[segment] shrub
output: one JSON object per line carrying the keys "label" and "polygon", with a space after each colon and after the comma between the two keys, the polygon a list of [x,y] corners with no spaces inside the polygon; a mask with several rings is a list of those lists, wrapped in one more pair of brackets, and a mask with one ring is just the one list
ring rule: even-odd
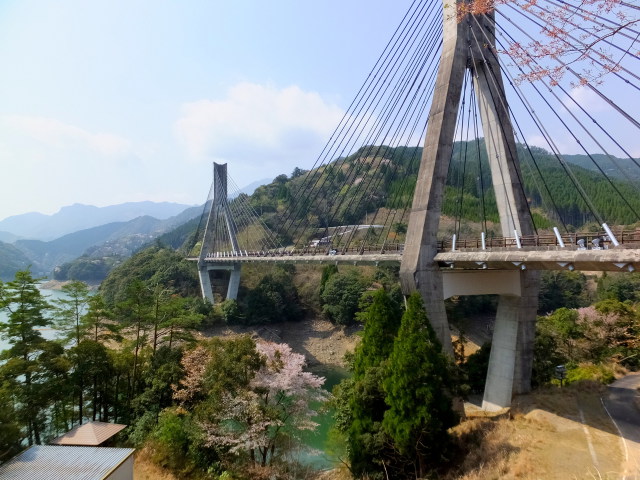
{"label": "shrub", "polygon": [[601,364],[596,365],[592,364],[581,364],[567,370],[566,384],[570,384],[585,381],[596,381],[605,384],[609,384],[615,380],[613,369],[610,366]]}
{"label": "shrub", "polygon": [[360,299],[366,288],[366,283],[360,274],[356,270],[352,270],[346,273],[335,273],[329,277],[321,293],[323,308],[323,313],[328,316],[331,321],[341,325],[348,325],[354,322],[356,312],[358,311]]}

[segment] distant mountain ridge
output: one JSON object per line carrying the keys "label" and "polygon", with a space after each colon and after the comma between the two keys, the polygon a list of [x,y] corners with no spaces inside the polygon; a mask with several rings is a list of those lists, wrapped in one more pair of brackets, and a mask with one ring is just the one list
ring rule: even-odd
{"label": "distant mountain ridge", "polygon": [[178,203],[146,201],[142,202],[131,202],[104,207],[79,204],[64,207],[58,212],[52,215],[47,215],[33,212],[9,217],[0,222],[0,234],[4,241],[11,241],[11,236],[15,237],[45,241],[50,241],[68,234],[115,222],[126,222],[139,217],[149,216],[159,220],[163,220],[176,216],[192,206]]}
{"label": "distant mountain ridge", "polygon": [[624,158],[620,158],[599,153],[597,154],[583,155],[579,154],[571,155],[564,154],[563,157],[567,162],[595,172],[603,171],[610,178],[636,181],[640,181],[640,170],[638,166],[640,163],[640,159]]}
{"label": "distant mountain ridge", "polygon": [[21,239],[16,241],[13,246],[33,264],[32,268],[37,274],[48,275],[55,267],[84,255],[88,255],[95,258],[106,256],[114,256],[127,257],[139,248],[152,241],[159,236],[185,223],[201,214],[201,207],[191,207],[177,215],[161,220],[148,216],[141,216],[125,222],[114,222],[71,233],[50,241]]}
{"label": "distant mountain ridge", "polygon": [[9,280],[13,278],[16,271],[28,268],[32,262],[18,249],[14,246],[0,241],[0,279],[5,280]]}

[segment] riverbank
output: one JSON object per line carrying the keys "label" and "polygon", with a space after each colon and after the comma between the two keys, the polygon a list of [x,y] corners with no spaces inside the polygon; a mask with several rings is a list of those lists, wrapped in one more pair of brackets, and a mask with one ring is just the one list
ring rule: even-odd
{"label": "riverbank", "polygon": [[[48,280],[40,284],[40,288],[48,290],[61,290],[66,285],[67,285],[73,282],[69,280],[63,281],[59,280],[55,280],[51,279],[53,280]],[[100,285],[101,281],[84,281],[89,287],[92,291],[98,289]]]}
{"label": "riverbank", "polygon": [[322,318],[308,318],[294,322],[281,322],[258,326],[224,325],[212,327],[202,332],[203,337],[250,335],[255,338],[278,343],[287,343],[297,353],[305,355],[308,367],[318,374],[322,374],[322,366],[339,367],[346,368],[345,354],[354,350],[360,338],[361,326],[337,326]]}

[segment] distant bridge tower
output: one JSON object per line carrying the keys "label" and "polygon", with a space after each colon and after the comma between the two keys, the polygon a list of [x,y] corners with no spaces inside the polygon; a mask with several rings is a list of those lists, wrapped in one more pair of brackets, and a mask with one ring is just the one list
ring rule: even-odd
{"label": "distant bridge tower", "polygon": [[503,236],[510,237],[533,234],[533,225],[522,186],[515,142],[498,62],[492,50],[495,46],[495,31],[492,15],[471,17],[458,22],[455,9],[445,6],[442,51],[417,183],[414,196],[400,273],[403,290],[406,294],[418,290],[422,295],[429,318],[447,353],[452,353],[451,338],[443,299],[452,295],[500,294],[499,304],[495,323],[489,369],[482,408],[494,410],[511,405],[512,394],[530,391],[530,385],[538,291],[538,273],[529,270],[460,272],[443,270],[434,260],[437,250],[437,237],[446,181],[453,145],[457,115],[465,71],[469,68],[474,80]]}
{"label": "distant bridge tower", "polygon": [[[213,183],[214,195],[209,213],[203,238],[201,251],[198,260],[198,267],[200,282],[203,298],[214,304],[215,292],[228,299],[236,299],[240,281],[240,262],[233,262],[233,257],[240,254],[237,238],[238,229],[230,211],[227,195],[227,165],[214,163],[213,168],[214,178]],[[224,245],[231,245],[231,251],[225,252],[229,254],[229,263],[207,263],[206,259],[208,255],[220,254],[222,239],[224,237]]]}

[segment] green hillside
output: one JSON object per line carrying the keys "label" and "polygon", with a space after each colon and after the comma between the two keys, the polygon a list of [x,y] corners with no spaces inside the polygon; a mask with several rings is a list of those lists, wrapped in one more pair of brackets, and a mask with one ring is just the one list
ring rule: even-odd
{"label": "green hillside", "polygon": [[[271,184],[259,187],[249,199],[252,207],[274,231],[291,219],[289,212],[293,206],[293,225],[313,225],[317,231],[330,226],[375,222],[382,223],[386,217],[382,209],[406,209],[411,205],[422,148],[391,148],[383,146],[367,146],[345,158],[311,171],[296,170],[291,178],[281,174]],[[598,214],[610,225],[630,225],[639,221],[640,201],[637,186],[628,180],[611,178],[611,185],[601,174],[576,165],[563,164],[558,158],[541,148],[518,145],[525,191],[538,229],[544,229],[565,224],[569,230],[583,228],[597,220],[588,207],[566,169],[570,170]],[[498,215],[484,141],[455,142],[446,186],[442,212],[446,216],[474,222],[498,222]],[[282,237],[283,244],[287,244],[294,239]],[[399,221],[406,222],[406,216]]]}
{"label": "green hillside", "polygon": [[0,280],[8,280],[13,279],[16,271],[23,270],[27,268],[31,263],[30,261],[22,252],[12,245],[0,241]]}
{"label": "green hillside", "polygon": [[640,181],[640,170],[636,164],[640,164],[640,159],[622,158],[613,157],[602,154],[593,154],[589,155],[565,155],[564,157],[568,162],[582,167],[588,170],[596,172],[604,171],[606,175],[612,178],[632,180],[636,182]]}

